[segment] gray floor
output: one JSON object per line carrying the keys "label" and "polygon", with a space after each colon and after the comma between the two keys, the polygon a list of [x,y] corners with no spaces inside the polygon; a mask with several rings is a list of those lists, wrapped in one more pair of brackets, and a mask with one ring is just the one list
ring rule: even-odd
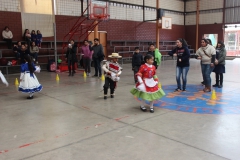
{"label": "gray floor", "polygon": [[[37,75],[39,80],[44,88],[41,93],[35,95],[34,100],[26,100],[26,95],[18,92],[14,84],[15,78],[19,78],[19,75],[9,75],[7,78],[11,86],[6,89],[2,83],[0,87],[0,160],[9,160],[25,159],[34,160],[225,160],[227,159],[240,160],[240,115],[203,115],[156,108],[154,113],[144,113],[139,110],[139,104],[129,92],[133,85],[133,75],[130,64],[125,64],[122,76],[117,89],[115,98],[111,99],[103,100],[101,89],[104,82],[96,78],[87,78],[86,80],[79,74],[73,77],[68,77],[68,73],[59,73],[60,79],[59,84],[55,79],[56,73],[43,72]],[[233,86],[240,89],[240,59],[227,60],[227,73],[225,74],[224,89]],[[162,62],[161,66],[158,70],[158,75],[163,85],[175,85],[175,62],[171,60]],[[188,84],[198,84],[202,80],[200,70],[199,61],[192,59],[191,66],[188,76]]]}

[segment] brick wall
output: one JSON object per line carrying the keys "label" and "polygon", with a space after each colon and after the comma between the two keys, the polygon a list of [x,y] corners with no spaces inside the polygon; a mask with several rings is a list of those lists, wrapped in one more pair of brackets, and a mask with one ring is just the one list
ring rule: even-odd
{"label": "brick wall", "polygon": [[17,12],[6,12],[0,11],[0,30],[4,29],[5,26],[8,26],[13,33],[13,39],[14,41],[21,40],[22,38],[22,31],[21,18],[21,14]]}
{"label": "brick wall", "polygon": [[[106,31],[108,36],[108,40],[150,40],[155,41],[155,35],[156,31],[155,27],[155,23],[147,22],[144,23],[140,22],[124,20],[110,20],[106,22],[101,22],[99,25],[99,30]],[[175,40],[182,37],[186,39],[191,46],[195,49],[195,25],[184,26],[178,25],[173,25],[173,30],[160,30],[160,41],[169,40]],[[14,36],[13,41],[22,40],[22,35],[21,14],[18,12],[6,12],[0,11],[0,28],[4,28],[4,26],[8,25]],[[63,38],[73,25],[79,17],[67,16],[56,16],[57,32],[57,40],[61,42]],[[213,24],[209,25],[199,25],[199,41],[203,34],[207,34],[212,33],[218,34],[219,40],[223,40],[223,35],[222,24]],[[44,40],[53,40],[53,37],[44,37]],[[72,37],[77,40],[77,36]],[[85,22],[89,23],[92,21],[87,21]]]}
{"label": "brick wall", "polygon": [[[199,36],[198,41],[199,41],[198,46],[199,48],[200,44],[200,40],[201,40],[203,35],[206,34],[218,34],[218,40],[219,40],[223,41],[224,37],[223,31],[225,31],[222,28],[222,24],[212,24],[210,25],[199,25],[199,31],[198,38]],[[192,48],[195,49],[196,49],[196,27],[195,25],[191,25],[189,26],[185,26],[185,37],[188,43],[188,44],[192,45]]]}

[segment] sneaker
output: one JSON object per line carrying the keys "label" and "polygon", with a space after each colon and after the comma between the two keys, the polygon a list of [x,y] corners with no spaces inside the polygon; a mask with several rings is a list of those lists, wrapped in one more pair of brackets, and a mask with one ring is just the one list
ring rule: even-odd
{"label": "sneaker", "polygon": [[154,108],[150,108],[150,113],[154,113]]}
{"label": "sneaker", "polygon": [[142,107],[141,105],[140,108],[143,112],[146,112],[147,110],[144,106]]}
{"label": "sneaker", "polygon": [[175,92],[182,91],[180,88],[176,88],[175,91]]}

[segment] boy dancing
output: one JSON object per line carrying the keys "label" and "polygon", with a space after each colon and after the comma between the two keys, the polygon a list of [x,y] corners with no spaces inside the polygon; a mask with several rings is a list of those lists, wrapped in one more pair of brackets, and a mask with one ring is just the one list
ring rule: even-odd
{"label": "boy dancing", "polygon": [[118,53],[112,53],[112,55],[107,56],[112,59],[111,61],[107,61],[102,67],[105,73],[105,83],[103,87],[104,89],[104,97],[105,101],[107,98],[107,94],[109,86],[110,86],[110,90],[111,98],[114,98],[114,91],[116,87],[116,83],[120,80],[120,77],[119,77],[122,72],[122,69],[118,63],[118,59],[122,57],[121,55],[120,57]]}

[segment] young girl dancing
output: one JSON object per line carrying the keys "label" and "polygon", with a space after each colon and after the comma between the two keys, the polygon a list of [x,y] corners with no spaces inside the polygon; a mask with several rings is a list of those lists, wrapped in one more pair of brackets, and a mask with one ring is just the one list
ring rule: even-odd
{"label": "young girl dancing", "polygon": [[160,88],[158,86],[158,79],[156,73],[156,69],[154,65],[153,66],[154,59],[152,55],[149,54],[144,57],[145,64],[141,65],[141,66],[137,74],[136,74],[138,82],[137,81],[136,87],[131,90],[130,92],[135,96],[141,99],[142,101],[140,108],[143,112],[146,112],[147,110],[145,106],[145,101],[149,101],[150,103],[150,112],[154,114],[154,110],[153,105],[154,101],[159,99],[163,97],[165,95],[164,91]]}
{"label": "young girl dancing", "polygon": [[33,62],[32,61],[30,56],[26,55],[24,58],[26,62],[27,63],[22,64],[21,67],[20,83],[19,87],[19,91],[24,92],[22,93],[27,93],[30,95],[26,98],[29,99],[33,99],[33,94],[36,92],[40,92],[42,89],[42,85],[40,84],[39,83],[37,78],[34,73],[35,72],[39,72],[40,68],[39,67],[35,67]]}

